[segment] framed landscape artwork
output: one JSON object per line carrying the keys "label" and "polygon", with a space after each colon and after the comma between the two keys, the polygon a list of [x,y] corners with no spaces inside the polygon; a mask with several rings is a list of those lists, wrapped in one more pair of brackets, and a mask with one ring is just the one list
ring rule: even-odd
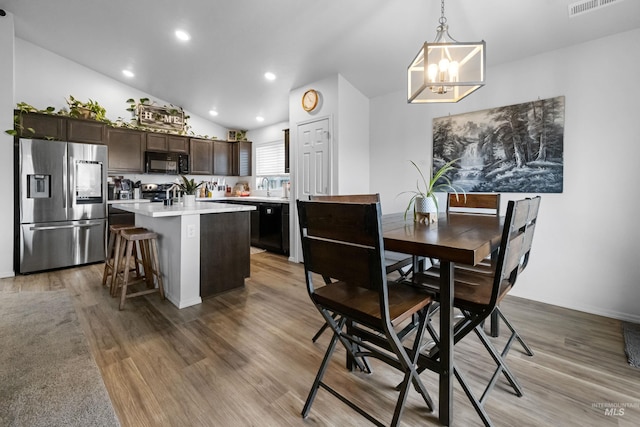
{"label": "framed landscape artwork", "polygon": [[433,119],[433,170],[456,158],[455,169],[447,175],[453,185],[468,192],[563,193],[563,146],[565,97],[560,96],[552,98]]}

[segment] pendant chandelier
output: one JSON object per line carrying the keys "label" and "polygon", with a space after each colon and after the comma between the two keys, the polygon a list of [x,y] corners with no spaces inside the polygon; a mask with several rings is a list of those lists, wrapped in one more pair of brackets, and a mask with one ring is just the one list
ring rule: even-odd
{"label": "pendant chandelier", "polygon": [[447,21],[444,15],[444,0],[441,0],[441,13],[436,38],[432,44],[426,41],[408,68],[408,103],[450,103],[459,101],[484,85],[485,81],[485,42],[458,42],[449,35]]}

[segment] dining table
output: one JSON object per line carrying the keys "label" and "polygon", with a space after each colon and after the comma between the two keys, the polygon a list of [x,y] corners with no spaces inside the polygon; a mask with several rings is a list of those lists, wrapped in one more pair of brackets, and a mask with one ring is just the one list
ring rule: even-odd
{"label": "dining table", "polygon": [[382,224],[385,250],[404,253],[418,257],[425,257],[440,260],[440,322],[439,329],[440,339],[437,357],[433,359],[421,357],[419,361],[426,368],[436,372],[439,376],[439,420],[442,425],[449,425],[453,423],[454,342],[454,267],[456,263],[475,266],[498,249],[501,238],[504,218],[492,215],[484,215],[457,213],[440,213],[436,222],[428,223],[414,221],[412,216],[405,218],[403,213],[383,215]]}

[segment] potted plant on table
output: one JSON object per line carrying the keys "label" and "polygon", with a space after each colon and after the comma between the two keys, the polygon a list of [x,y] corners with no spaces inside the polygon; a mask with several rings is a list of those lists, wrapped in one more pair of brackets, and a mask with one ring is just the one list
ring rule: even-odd
{"label": "potted plant on table", "polygon": [[415,221],[431,223],[437,221],[438,213],[438,201],[435,193],[441,191],[453,192],[457,196],[460,191],[466,196],[463,189],[458,189],[453,186],[450,180],[445,174],[454,169],[454,164],[460,159],[455,159],[446,163],[434,173],[431,179],[427,180],[425,176],[418,166],[412,160],[411,163],[419,173],[421,180],[417,180],[416,186],[416,190],[406,191],[399,194],[411,193],[412,195],[408,203],[404,216],[405,220],[409,211],[413,208]]}
{"label": "potted plant on table", "polygon": [[181,175],[182,183],[178,184],[180,188],[184,193],[184,207],[191,206],[195,206],[195,193],[198,188],[202,185],[202,182],[196,184],[193,178],[189,180],[185,175]]}

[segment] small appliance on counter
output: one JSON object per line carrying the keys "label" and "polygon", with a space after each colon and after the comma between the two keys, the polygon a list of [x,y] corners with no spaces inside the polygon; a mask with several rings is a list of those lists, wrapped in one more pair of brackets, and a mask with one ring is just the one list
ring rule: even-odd
{"label": "small appliance on counter", "polygon": [[152,202],[164,202],[166,198],[167,189],[168,190],[173,187],[174,183],[161,184],[148,183],[150,184],[140,184],[141,194],[142,198],[150,200]]}
{"label": "small appliance on counter", "polygon": [[135,185],[131,180],[123,178],[122,176],[109,176],[108,179],[108,200],[128,200],[134,198],[134,188],[137,184],[138,188],[140,185],[139,180]]}

